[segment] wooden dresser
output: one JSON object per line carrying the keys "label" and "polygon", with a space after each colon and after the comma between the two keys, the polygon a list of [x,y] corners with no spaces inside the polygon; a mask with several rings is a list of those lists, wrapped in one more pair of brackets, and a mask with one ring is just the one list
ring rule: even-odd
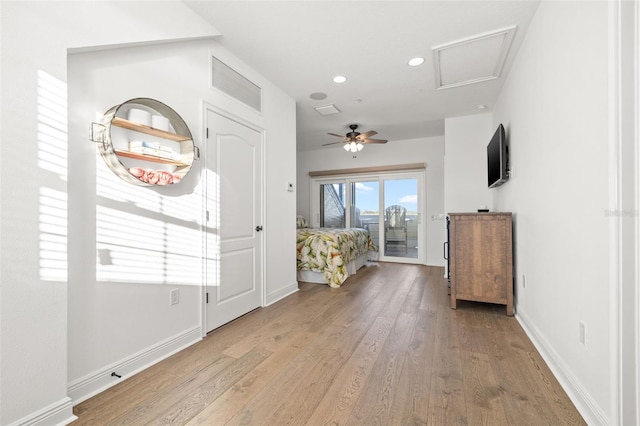
{"label": "wooden dresser", "polygon": [[512,225],[512,213],[491,212],[489,213],[450,213],[449,236],[451,291],[451,307],[455,310],[457,300],[463,300],[483,302],[506,305],[507,315],[513,316]]}

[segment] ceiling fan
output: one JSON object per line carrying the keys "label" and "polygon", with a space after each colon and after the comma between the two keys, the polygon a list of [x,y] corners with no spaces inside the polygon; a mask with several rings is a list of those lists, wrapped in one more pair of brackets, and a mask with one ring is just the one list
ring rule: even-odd
{"label": "ceiling fan", "polygon": [[371,143],[375,143],[382,144],[387,143],[387,140],[368,138],[378,133],[372,130],[362,133],[356,131],[358,124],[352,124],[348,127],[352,130],[343,136],[333,133],[329,133],[327,134],[341,138],[343,139],[341,141],[324,144],[321,146],[335,145],[333,144],[344,143],[344,149],[351,152],[356,152],[362,150],[364,144]]}

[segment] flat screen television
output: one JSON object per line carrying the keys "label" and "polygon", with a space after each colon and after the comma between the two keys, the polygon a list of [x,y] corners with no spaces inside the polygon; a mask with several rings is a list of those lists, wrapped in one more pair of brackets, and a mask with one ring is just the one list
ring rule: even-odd
{"label": "flat screen television", "polygon": [[488,188],[494,188],[503,184],[509,179],[509,155],[507,142],[505,136],[505,131],[503,125],[500,124],[494,134],[487,146],[487,161],[488,183]]}

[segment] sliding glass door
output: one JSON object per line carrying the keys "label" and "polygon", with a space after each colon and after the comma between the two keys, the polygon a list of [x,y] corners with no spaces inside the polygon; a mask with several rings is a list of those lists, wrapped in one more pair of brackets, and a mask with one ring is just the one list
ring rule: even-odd
{"label": "sliding glass door", "polygon": [[343,182],[337,182],[333,183],[325,183],[320,185],[320,227],[335,228],[343,228],[347,227],[346,214],[346,184]]}
{"label": "sliding glass door", "polygon": [[380,186],[378,180],[363,180],[361,181],[350,181],[350,185],[352,204],[351,215],[352,219],[351,223],[355,227],[363,228],[368,230],[375,245],[379,248],[379,228],[380,218],[379,199],[380,201],[379,190]]}
{"label": "sliding glass door", "polygon": [[424,242],[421,218],[424,182],[424,172],[406,172],[401,173],[355,177],[353,176],[336,177],[329,179],[313,179],[311,187],[311,208],[312,226],[339,228],[346,227],[355,227],[367,229],[379,253],[379,260],[394,262],[415,263],[424,263],[422,249]]}
{"label": "sliding glass door", "polygon": [[399,178],[387,178],[383,179],[384,206],[383,249],[384,256],[417,259],[419,246],[418,231],[419,220],[418,201],[418,179],[414,177],[401,177]]}

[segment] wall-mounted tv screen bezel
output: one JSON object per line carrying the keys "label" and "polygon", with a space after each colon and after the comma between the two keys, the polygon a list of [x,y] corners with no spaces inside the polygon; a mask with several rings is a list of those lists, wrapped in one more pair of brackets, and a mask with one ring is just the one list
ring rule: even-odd
{"label": "wall-mounted tv screen bezel", "polygon": [[504,126],[500,124],[494,134],[487,146],[487,165],[488,187],[493,188],[500,186],[509,179],[509,169],[508,148],[505,133]]}

